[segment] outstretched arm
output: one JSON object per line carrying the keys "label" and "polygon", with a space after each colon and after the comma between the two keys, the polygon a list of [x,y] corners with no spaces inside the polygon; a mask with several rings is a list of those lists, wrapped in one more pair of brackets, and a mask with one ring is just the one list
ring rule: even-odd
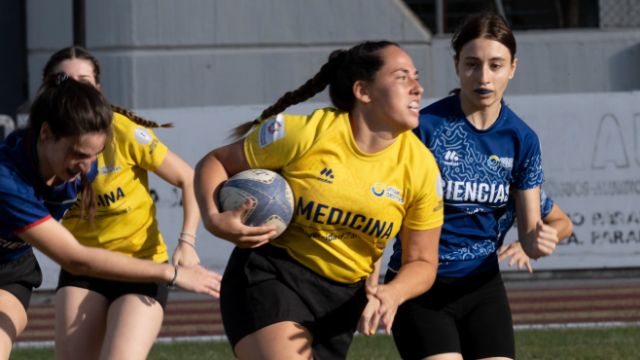
{"label": "outstretched arm", "polygon": [[[100,248],[86,247],[80,244],[67,229],[52,218],[20,233],[19,237],[39,250],[59,264],[66,270],[75,275],[83,275],[119,281],[144,282],[171,282],[175,275],[174,266],[165,263],[161,264],[151,261],[134,258]],[[210,295],[215,297],[219,296],[221,276],[200,266],[186,266],[180,268],[175,284],[186,290]]]}
{"label": "outstretched arm", "polygon": [[[154,173],[167,182],[174,186],[179,187],[182,191],[183,221],[182,232],[194,235],[196,234],[200,216],[199,209],[195,198],[193,182],[194,178],[194,172],[192,168],[178,156],[172,152],[168,151],[163,161],[156,169]],[[200,261],[195,249],[195,237],[184,234],[179,236],[194,246],[191,246],[183,241],[179,241],[172,258],[172,263],[180,265],[198,265]]]}
{"label": "outstretched arm", "polygon": [[386,333],[390,334],[392,324],[399,305],[426,292],[433,284],[436,277],[438,262],[438,247],[441,227],[419,231],[402,227],[402,265],[396,277],[389,284],[379,285],[376,290],[367,285],[367,292],[380,300],[381,304],[378,311],[386,328]]}
{"label": "outstretched arm", "polygon": [[196,197],[205,228],[214,235],[229,241],[242,248],[251,248],[260,246],[268,242],[276,233],[274,226],[251,227],[242,224],[242,213],[251,207],[250,200],[233,211],[220,212],[219,193],[222,184],[232,176],[240,172],[251,168],[244,152],[244,139],[243,139],[224,147],[214,150],[208,154],[198,163],[194,180]]}

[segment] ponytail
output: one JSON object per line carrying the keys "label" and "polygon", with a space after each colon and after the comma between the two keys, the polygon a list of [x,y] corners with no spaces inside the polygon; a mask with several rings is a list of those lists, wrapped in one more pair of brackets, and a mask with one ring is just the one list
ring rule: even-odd
{"label": "ponytail", "polygon": [[85,218],[88,219],[90,225],[93,226],[94,224],[95,214],[97,210],[97,198],[92,186],[91,182],[85,173],[81,173],[81,218]]}
{"label": "ponytail", "polygon": [[356,81],[372,82],[375,78],[376,73],[384,66],[384,60],[378,52],[388,46],[398,46],[397,44],[387,41],[368,41],[359,44],[348,50],[336,50],[331,53],[327,61],[316,75],[296,90],[287,92],[271,106],[264,110],[258,119],[240,125],[231,130],[231,138],[238,139],[242,137],[256,125],[267,119],[280,113],[291,106],[305,101],[319,93],[329,86],[329,93],[332,103],[338,110],[351,111],[355,105],[356,99],[352,89]]}
{"label": "ponytail", "polygon": [[147,128],[172,128],[174,123],[159,124],[155,122],[144,119],[140,117],[134,112],[122,108],[111,104],[111,109],[116,113],[118,113],[128,118],[135,123]]}

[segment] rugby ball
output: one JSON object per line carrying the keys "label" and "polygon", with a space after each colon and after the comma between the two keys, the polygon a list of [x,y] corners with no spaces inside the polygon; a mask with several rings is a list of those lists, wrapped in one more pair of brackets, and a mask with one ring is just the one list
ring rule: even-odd
{"label": "rugby ball", "polygon": [[291,188],[285,179],[274,171],[261,169],[251,169],[239,173],[230,178],[223,186],[219,195],[221,207],[223,211],[233,210],[251,198],[253,206],[243,214],[243,221],[246,226],[276,226],[277,233],[273,238],[282,234],[292,219],[294,203],[293,194]]}

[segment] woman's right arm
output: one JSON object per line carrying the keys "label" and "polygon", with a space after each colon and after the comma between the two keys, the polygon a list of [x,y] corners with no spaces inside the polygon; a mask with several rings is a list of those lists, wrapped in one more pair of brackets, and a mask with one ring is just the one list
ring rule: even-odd
{"label": "woman's right arm", "polygon": [[[80,244],[69,231],[54,219],[49,219],[22,232],[17,235],[23,240],[42,252],[59,264],[67,271],[75,275],[83,275],[119,281],[144,282],[171,282],[175,275],[175,269],[173,265],[134,258],[100,248],[86,247]],[[179,268],[176,285],[184,290],[207,294],[214,297],[219,297],[220,284],[221,276],[200,266],[184,266]]]}
{"label": "woman's right arm", "polygon": [[218,199],[221,185],[232,176],[242,171],[251,169],[244,151],[244,138],[234,143],[212,151],[208,154],[197,164],[194,182],[196,198],[198,203],[205,228],[214,235],[223,239],[230,241],[240,248],[252,248],[260,246],[268,242],[276,233],[274,226],[251,227],[242,224],[242,213],[251,208],[251,199],[234,210],[220,212],[220,205]]}

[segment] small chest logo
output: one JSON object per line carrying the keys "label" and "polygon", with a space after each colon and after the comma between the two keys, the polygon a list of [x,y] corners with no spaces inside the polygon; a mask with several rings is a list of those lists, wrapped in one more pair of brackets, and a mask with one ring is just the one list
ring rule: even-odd
{"label": "small chest logo", "polygon": [[334,183],[333,182],[334,177],[332,169],[328,168],[325,167],[320,173],[321,176],[317,178],[317,180],[330,184]]}
{"label": "small chest logo", "polygon": [[493,155],[489,157],[488,162],[488,166],[492,168],[496,168],[500,163],[500,160],[497,155]]}
{"label": "small chest logo", "polygon": [[372,186],[371,190],[374,196],[378,197],[382,197],[384,194],[386,189],[386,185],[382,183],[376,183]]}
{"label": "small chest logo", "polygon": [[387,187],[384,183],[375,183],[371,188],[372,194],[377,197],[385,197],[390,199],[396,201],[401,204],[404,204],[404,199],[401,195],[402,191],[391,186]]}
{"label": "small chest logo", "polygon": [[456,166],[459,164],[458,161],[459,159],[455,151],[447,151],[445,154],[445,159],[444,164],[447,165],[452,166]]}

